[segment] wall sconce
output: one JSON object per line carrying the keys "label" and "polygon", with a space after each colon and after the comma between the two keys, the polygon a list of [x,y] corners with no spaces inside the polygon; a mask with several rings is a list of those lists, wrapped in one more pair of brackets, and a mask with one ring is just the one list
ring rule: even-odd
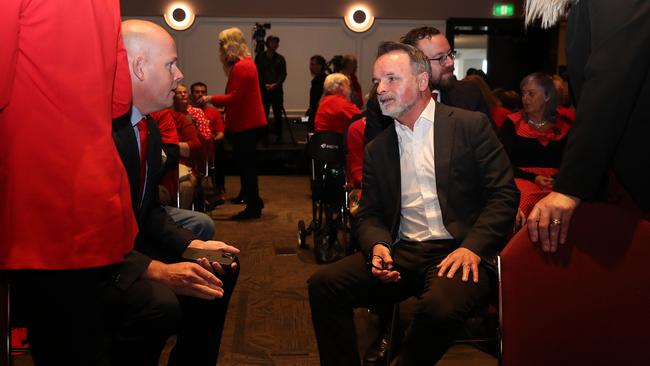
{"label": "wall sconce", "polygon": [[345,24],[351,31],[359,33],[364,32],[370,29],[374,23],[374,17],[371,13],[369,9],[364,5],[354,5],[349,9],[347,13],[344,17]]}
{"label": "wall sconce", "polygon": [[188,5],[184,3],[176,2],[167,7],[167,9],[164,14],[165,21],[168,26],[175,30],[182,31],[187,29],[192,26],[195,18],[195,15],[193,11]]}

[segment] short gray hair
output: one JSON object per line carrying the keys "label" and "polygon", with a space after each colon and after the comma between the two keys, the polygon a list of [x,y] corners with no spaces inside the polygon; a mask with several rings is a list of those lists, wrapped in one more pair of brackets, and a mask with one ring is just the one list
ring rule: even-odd
{"label": "short gray hair", "polygon": [[431,80],[431,66],[428,59],[421,50],[413,46],[402,43],[389,41],[385,41],[380,44],[378,48],[377,57],[378,58],[386,54],[393,52],[405,52],[409,57],[412,72],[416,75],[425,72],[427,75],[429,80]]}

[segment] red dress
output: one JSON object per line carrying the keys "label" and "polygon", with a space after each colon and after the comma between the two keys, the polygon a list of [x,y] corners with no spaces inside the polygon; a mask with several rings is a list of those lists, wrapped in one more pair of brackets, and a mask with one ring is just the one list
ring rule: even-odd
{"label": "red dress", "polygon": [[126,55],[120,36],[121,23],[119,1],[39,0],[2,0],[4,20],[0,24],[0,173],[0,269],[75,269],[103,266],[119,262],[132,249],[137,228],[131,205],[129,181],[111,136],[111,118],[128,112],[131,102],[131,86]]}

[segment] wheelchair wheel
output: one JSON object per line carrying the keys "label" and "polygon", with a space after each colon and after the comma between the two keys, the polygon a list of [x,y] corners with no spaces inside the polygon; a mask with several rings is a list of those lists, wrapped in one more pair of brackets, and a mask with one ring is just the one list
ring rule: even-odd
{"label": "wheelchair wheel", "polygon": [[306,239],[307,233],[307,229],[304,221],[300,220],[298,223],[298,230],[297,234],[298,240],[298,247],[303,249],[308,247],[307,246]]}

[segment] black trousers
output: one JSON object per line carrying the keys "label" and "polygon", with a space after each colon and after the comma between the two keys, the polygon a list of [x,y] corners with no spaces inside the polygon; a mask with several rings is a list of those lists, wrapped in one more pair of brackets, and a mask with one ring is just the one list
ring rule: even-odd
{"label": "black trousers", "polygon": [[212,178],[213,186],[217,189],[225,189],[225,161],[224,159],[225,155],[224,140],[223,139],[215,141],[214,148],[214,170],[212,173]]}
{"label": "black trousers", "polygon": [[9,272],[12,301],[12,306],[20,313],[18,321],[27,327],[31,354],[35,365],[74,365],[82,366],[109,365],[109,354],[105,344],[107,333],[105,318],[106,307],[103,298],[104,290],[112,282],[113,266],[76,270],[22,270]]}
{"label": "black trousers", "polygon": [[233,145],[233,157],[240,173],[240,180],[241,186],[240,195],[246,198],[248,207],[255,209],[261,208],[262,204],[259,194],[258,178],[257,171],[257,154],[256,145],[262,135],[266,132],[266,127],[258,128],[230,134]]}
{"label": "black trousers", "polygon": [[273,112],[274,122],[273,127],[269,130],[274,133],[279,137],[282,136],[283,120],[283,89],[280,87],[269,91],[264,88],[262,90],[262,99],[266,116],[268,119],[270,107],[272,107]]}
{"label": "black trousers", "polygon": [[217,362],[222,334],[229,302],[238,278],[239,270],[234,270],[218,277],[223,281],[224,297],[220,299],[208,300],[176,295],[168,287],[153,281],[139,279],[124,292],[113,286],[107,298],[112,309],[109,323],[111,328],[110,357],[111,365],[142,366],[157,366],[161,352],[168,338],[172,335],[176,335],[176,343],[169,357],[168,366],[192,365],[201,366],[214,366]]}
{"label": "black trousers", "polygon": [[435,364],[447,351],[464,322],[475,307],[485,304],[495,285],[495,274],[483,264],[479,264],[479,283],[462,282],[458,273],[453,279],[439,278],[435,266],[455,248],[447,242],[399,242],[394,249],[393,258],[402,278],[400,282],[387,284],[372,276],[367,260],[360,252],[329,265],[316,273],[308,280],[309,296],[313,322],[322,366],[344,365],[360,365],[356,335],[353,318],[353,308],[395,303],[412,296],[417,296],[414,318],[405,336],[400,357],[400,366],[423,366]]}

